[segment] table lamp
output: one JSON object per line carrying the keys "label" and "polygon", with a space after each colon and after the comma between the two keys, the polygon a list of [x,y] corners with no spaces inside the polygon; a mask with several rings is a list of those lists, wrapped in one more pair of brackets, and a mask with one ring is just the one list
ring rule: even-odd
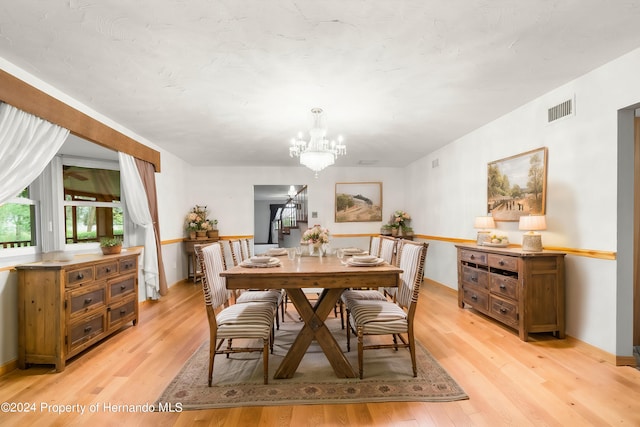
{"label": "table lamp", "polygon": [[492,216],[479,216],[475,218],[474,224],[474,228],[482,230],[477,232],[477,245],[480,246],[485,242],[490,240],[490,229],[494,229],[496,226],[494,220]]}
{"label": "table lamp", "polygon": [[544,215],[530,215],[526,216],[521,216],[519,220],[519,229],[528,231],[523,234],[522,245],[522,251],[539,252],[543,250],[541,239],[541,235],[535,231],[546,229],[546,219]]}

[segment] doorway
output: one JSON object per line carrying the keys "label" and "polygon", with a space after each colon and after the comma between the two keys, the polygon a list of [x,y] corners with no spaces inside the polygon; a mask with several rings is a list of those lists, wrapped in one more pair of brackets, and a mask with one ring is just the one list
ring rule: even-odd
{"label": "doorway", "polygon": [[254,241],[255,253],[262,253],[271,248],[286,247],[291,246],[293,241],[299,241],[300,237],[299,233],[299,229],[288,230],[288,234],[283,236],[279,229],[281,225],[277,220],[287,209],[286,205],[290,198],[290,193],[292,190],[296,192],[305,187],[304,185],[297,185],[254,185]]}

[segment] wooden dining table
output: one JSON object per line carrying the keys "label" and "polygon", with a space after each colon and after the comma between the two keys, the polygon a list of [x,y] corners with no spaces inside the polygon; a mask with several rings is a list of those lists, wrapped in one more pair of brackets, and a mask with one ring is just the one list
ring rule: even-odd
{"label": "wooden dining table", "polygon": [[[358,267],[344,264],[334,256],[298,256],[293,260],[280,256],[280,266],[265,268],[249,268],[238,265],[219,274],[226,278],[226,285],[229,290],[250,289],[285,289],[289,298],[297,310],[304,324],[274,375],[276,379],[292,378],[312,341],[316,340],[322,349],[337,376],[343,378],[356,378],[357,374],[344,354],[325,323],[328,316],[334,309],[343,291],[349,288],[361,288],[398,287],[402,269],[386,263],[379,266]],[[318,289],[319,297],[312,306],[303,289]]]}

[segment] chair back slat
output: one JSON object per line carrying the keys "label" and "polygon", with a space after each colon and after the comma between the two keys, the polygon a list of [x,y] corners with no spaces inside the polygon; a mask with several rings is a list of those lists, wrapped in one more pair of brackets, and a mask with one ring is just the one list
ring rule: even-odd
{"label": "chair back slat", "polygon": [[371,236],[370,241],[369,249],[369,253],[370,255],[378,257],[380,252],[380,237],[378,236]]}
{"label": "chair back slat", "polygon": [[238,239],[234,240],[230,240],[229,242],[234,266],[236,266],[240,264],[244,260],[241,241]]}
{"label": "chair back slat", "polygon": [[196,245],[195,249],[200,262],[203,275],[202,282],[205,304],[215,309],[228,302],[229,293],[226,287],[226,279],[220,275],[226,268],[221,244],[212,244],[205,246],[200,246]]}
{"label": "chair back slat", "polygon": [[428,245],[427,243],[421,243],[403,240],[399,245],[398,250],[398,266],[404,271],[401,275],[400,285],[396,296],[396,300],[399,305],[403,307],[410,308],[412,304],[416,302],[418,298],[420,285],[423,281],[424,267]]}
{"label": "chair back slat", "polygon": [[379,257],[383,259],[390,264],[393,264],[395,254],[396,250],[397,240],[394,238],[386,236],[380,236],[380,248]]}
{"label": "chair back slat", "polygon": [[246,238],[242,239],[242,247],[243,251],[244,259],[248,259],[252,257],[251,250],[250,240],[249,238]]}

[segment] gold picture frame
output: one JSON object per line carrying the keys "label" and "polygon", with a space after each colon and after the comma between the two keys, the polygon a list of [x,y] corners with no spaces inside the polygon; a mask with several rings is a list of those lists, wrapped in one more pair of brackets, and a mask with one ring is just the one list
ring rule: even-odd
{"label": "gold picture frame", "polygon": [[545,215],[546,205],[547,147],[543,147],[488,163],[487,182],[487,212],[493,216],[495,221],[519,221],[520,216],[533,214],[538,215]]}
{"label": "gold picture frame", "polygon": [[347,183],[344,182],[335,184],[335,223],[348,222],[382,222],[382,182],[361,182]]}

